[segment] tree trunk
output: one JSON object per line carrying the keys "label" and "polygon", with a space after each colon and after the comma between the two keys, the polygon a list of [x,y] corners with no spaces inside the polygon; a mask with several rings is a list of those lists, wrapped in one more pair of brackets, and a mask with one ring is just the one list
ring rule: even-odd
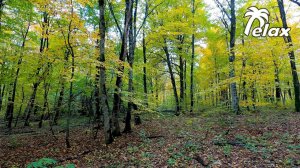
{"label": "tree trunk", "polygon": [[[275,71],[275,75],[274,73],[275,77],[275,94],[276,100],[276,104],[277,106],[280,101],[281,103],[281,92],[280,83],[279,72],[279,68],[277,63],[275,59],[275,57],[273,60]],[[274,56],[274,54],[272,50],[272,52],[273,58]]]}
{"label": "tree trunk", "polygon": [[182,46],[184,41],[184,37],[183,35],[179,35],[178,37],[179,43],[178,49],[179,57],[179,65],[180,73],[179,71],[180,83],[180,104],[179,109],[180,107],[179,111],[181,111],[184,104],[184,97],[185,95],[184,90],[185,92],[184,87],[185,89],[184,82],[184,59],[182,55]]}
{"label": "tree trunk", "polygon": [[69,92],[68,107],[67,118],[66,133],[65,140],[67,149],[68,148],[72,147],[71,146],[69,138],[70,136],[70,123],[72,112],[72,103],[74,98],[73,91],[73,81],[75,73],[75,54],[70,40],[72,31],[71,27],[72,27],[74,11],[73,6],[73,0],[71,0],[71,19],[69,23],[68,30],[67,43],[67,54],[70,54],[71,56],[71,69],[70,86]]}
{"label": "tree trunk", "polygon": [[30,99],[28,103],[25,111],[24,114],[27,114],[26,117],[25,121],[24,126],[29,126],[29,121],[31,114],[32,111],[34,107],[35,100],[38,87],[40,83],[38,82],[36,83],[34,83],[33,86],[33,91],[31,95]]}
{"label": "tree trunk", "polygon": [[119,136],[121,135],[119,123],[118,118],[118,114],[120,113],[121,101],[121,95],[123,76],[124,70],[124,66],[123,64],[124,62],[128,52],[127,51],[127,45],[129,29],[129,22],[132,16],[132,11],[131,13],[132,5],[132,0],[126,0],[125,19],[124,24],[124,28],[122,40],[121,50],[120,54],[119,59],[122,63],[120,66],[119,64],[118,71],[119,73],[117,77],[116,83],[116,87],[114,93],[113,105],[112,118],[112,126],[113,124],[112,130],[112,134],[115,136]]}
{"label": "tree trunk", "polygon": [[[42,65],[37,68],[36,75],[38,78],[36,82],[34,82],[33,87],[33,91],[24,113],[26,116],[24,126],[29,126],[29,121],[34,105],[38,87],[40,85],[41,81],[42,78],[45,77],[44,74],[40,74],[40,72],[42,68],[43,65]],[[47,12],[43,12],[43,17],[42,32],[42,36],[40,40],[40,53],[41,55],[44,51],[46,47],[47,49],[49,46],[49,40],[48,35],[49,37],[49,30],[48,32],[49,26],[49,21],[48,17],[49,17]],[[47,68],[46,70],[43,72],[47,72]],[[45,36],[47,37],[44,37]]]}
{"label": "tree trunk", "polygon": [[65,71],[62,76],[61,79],[61,86],[59,94],[59,98],[58,99],[57,104],[54,109],[55,109],[55,115],[53,120],[53,124],[56,125],[58,124],[58,120],[61,114],[60,115],[62,108],[62,107],[65,91],[65,80],[66,76],[65,72],[67,72],[68,67],[67,63],[68,64],[69,57],[69,53],[66,49],[64,59],[64,71]]}
{"label": "tree trunk", "polygon": [[146,49],[145,34],[144,29],[143,31],[143,41],[142,39],[143,43],[143,59],[144,63],[143,72],[143,86],[145,97],[145,103],[148,108],[148,95],[147,80],[147,70],[146,66],[147,64]]}
{"label": "tree trunk", "polygon": [[0,91],[0,111],[1,113],[3,103],[3,99],[5,91],[5,87],[7,86],[3,85],[3,87],[1,84]]}
{"label": "tree trunk", "polygon": [[109,144],[113,142],[113,139],[111,129],[111,121],[109,113],[108,100],[107,101],[106,82],[106,76],[105,72],[106,70],[104,65],[105,61],[105,35],[106,31],[105,18],[105,0],[99,0],[99,6],[100,22],[99,26],[100,38],[100,43],[99,47],[100,51],[99,60],[101,64],[100,65],[100,83],[101,107],[103,115],[104,123],[104,128],[105,144]]}
{"label": "tree trunk", "polygon": [[23,51],[25,46],[26,40],[30,26],[30,23],[28,23],[28,25],[24,35],[23,36],[23,40],[21,48],[21,54],[18,61],[17,66],[17,68],[14,81],[12,85],[12,91],[9,92],[8,105],[7,103],[6,115],[8,118],[8,125],[7,125],[9,129],[11,129],[13,117],[14,109],[15,100],[17,85],[20,69],[21,63],[22,65],[23,57]]}
{"label": "tree trunk", "polygon": [[[286,37],[284,37],[284,39],[290,50],[288,54],[290,59],[290,64],[292,72],[293,81],[295,98],[295,107],[297,112],[300,112],[300,87],[298,75],[297,71],[295,55],[294,50],[291,50],[292,47],[293,49],[293,45],[291,36],[290,35]],[[286,19],[286,15],[284,7],[284,3],[283,0],[277,0],[283,26],[283,28],[285,28],[287,29],[288,27]]]}
{"label": "tree trunk", "polygon": [[292,92],[290,88],[290,82],[289,81],[287,82],[288,86],[288,94],[291,100],[293,99]]}
{"label": "tree trunk", "polygon": [[176,106],[175,115],[179,115],[180,113],[180,105],[177,91],[175,78],[174,75],[173,71],[172,66],[170,55],[167,44],[167,40],[165,38],[164,40],[164,44],[163,48],[167,58],[167,63],[170,76],[173,90],[175,100],[176,104]]}
{"label": "tree trunk", "polygon": [[53,121],[54,123],[52,124],[56,125],[58,124],[58,120],[61,112],[61,108],[62,106],[63,100],[65,89],[65,84],[63,80],[65,79],[62,79],[61,87],[60,89],[59,96],[56,107],[54,108],[55,110],[55,115]]}
{"label": "tree trunk", "polygon": [[[129,40],[128,38],[129,45],[129,49],[128,60],[127,58],[130,67],[129,70],[129,77],[128,86],[129,98],[127,111],[125,119],[125,127],[123,132],[126,133],[130,133],[131,131],[131,113],[133,108],[133,104],[132,100],[133,96],[133,68],[134,58],[135,44],[136,30],[135,32],[136,27],[135,24],[136,26],[135,20],[136,22],[137,2],[139,1],[135,0],[135,8],[134,15],[133,14],[133,5],[131,7],[130,11],[131,15],[130,19],[129,20]],[[130,0],[132,1],[132,5],[134,2],[134,0]]]}
{"label": "tree trunk", "polygon": [[18,122],[21,112],[24,102],[25,98],[24,86],[22,86],[22,96],[21,105],[20,105],[18,113],[16,119],[15,124],[15,128],[17,126]]}
{"label": "tree trunk", "polygon": [[39,124],[39,128],[42,128],[43,122],[47,108],[48,108],[48,95],[50,88],[50,83],[47,83],[45,80],[44,85],[44,101],[43,106],[42,113]]}
{"label": "tree trunk", "polygon": [[[73,82],[75,67],[74,68],[75,59],[74,61],[75,56],[72,48],[69,49],[72,51],[70,51],[72,58],[71,69],[70,88],[69,92],[68,109],[67,118],[66,135],[66,144],[67,148],[70,148],[71,147],[69,139],[70,130],[69,126],[70,127],[71,110],[72,110],[71,108],[74,96],[73,95]],[[70,24],[71,26],[71,23]],[[69,45],[70,47],[70,44]]]}
{"label": "tree trunk", "polygon": [[[98,65],[96,66],[97,72],[95,80],[95,89],[94,93],[95,101],[95,119],[98,120],[101,118],[100,105],[101,104],[100,99],[100,85],[99,87],[100,81],[100,66],[102,65]],[[98,43],[99,43],[98,39],[97,42]],[[99,3],[100,5],[100,0]],[[100,64],[100,61],[99,62]]]}
{"label": "tree trunk", "polygon": [[[252,105],[254,110],[256,110],[256,76],[254,80],[252,83],[251,89],[252,97]],[[253,75],[257,74],[256,73],[256,70],[253,70]]]}
{"label": "tree trunk", "polygon": [[0,0],[0,35],[2,32],[2,20],[3,10],[5,3],[4,5],[4,0]]}
{"label": "tree trunk", "polygon": [[[193,113],[194,107],[194,67],[195,51],[195,35],[193,31],[192,38],[192,48],[191,65],[190,80],[190,99],[191,103],[190,101],[191,107],[190,112]],[[193,17],[194,19],[195,11],[195,0],[192,0],[192,11]],[[194,21],[193,22],[193,28],[195,28]]]}
{"label": "tree trunk", "polygon": [[[235,43],[236,27],[236,23],[235,4],[235,0],[231,0],[231,6],[230,4],[231,9],[230,11],[231,15],[231,19],[230,38],[230,54],[229,58],[230,66],[230,70],[229,77],[232,79],[236,78],[235,77],[235,69],[234,65],[235,59]],[[237,114],[241,113],[240,112],[239,105],[239,100],[237,90],[236,82],[231,82],[230,86],[231,94],[231,103],[233,111]]]}

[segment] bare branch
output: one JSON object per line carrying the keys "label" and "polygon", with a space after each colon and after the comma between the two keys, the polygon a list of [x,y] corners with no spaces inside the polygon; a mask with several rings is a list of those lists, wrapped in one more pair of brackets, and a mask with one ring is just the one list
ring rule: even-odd
{"label": "bare branch", "polygon": [[146,22],[147,18],[153,13],[156,8],[162,4],[163,4],[164,1],[162,1],[162,2],[153,7],[150,11],[149,13],[148,10],[149,7],[147,2],[146,6],[147,14],[144,18],[142,23],[139,28],[136,34],[136,37],[135,38],[139,35],[140,31]]}
{"label": "bare branch", "polygon": [[[222,4],[219,0],[214,0],[219,9],[227,16],[230,21],[231,19],[231,18],[229,14],[226,10]],[[229,3],[228,0],[227,2]]]}
{"label": "bare branch", "polygon": [[230,32],[229,26],[227,22],[224,18],[220,18],[221,21],[224,25],[228,32]]}
{"label": "bare branch", "polygon": [[110,1],[108,0],[107,0],[110,12],[113,17],[114,20],[120,35],[120,39],[121,37],[122,39],[123,33],[117,19],[114,12],[113,7]]}
{"label": "bare branch", "polygon": [[298,0],[289,0],[292,2],[298,5],[299,7],[300,5],[300,1]]}

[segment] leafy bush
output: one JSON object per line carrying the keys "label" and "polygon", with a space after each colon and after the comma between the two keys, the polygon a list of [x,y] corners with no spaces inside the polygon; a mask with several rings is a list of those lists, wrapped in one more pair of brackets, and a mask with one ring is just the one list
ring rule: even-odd
{"label": "leafy bush", "polygon": [[50,166],[54,166],[57,162],[56,160],[49,158],[43,158],[35,162],[33,162],[28,165],[27,164],[27,168],[46,168]]}
{"label": "leafy bush", "polygon": [[225,145],[223,148],[224,155],[227,157],[231,155],[232,150],[232,146],[230,145]]}
{"label": "leafy bush", "polygon": [[75,165],[74,164],[70,164],[57,166],[55,167],[55,166],[57,163],[57,161],[53,159],[49,158],[43,158],[35,162],[33,162],[27,165],[27,168],[46,168],[51,167],[60,168],[75,168]]}

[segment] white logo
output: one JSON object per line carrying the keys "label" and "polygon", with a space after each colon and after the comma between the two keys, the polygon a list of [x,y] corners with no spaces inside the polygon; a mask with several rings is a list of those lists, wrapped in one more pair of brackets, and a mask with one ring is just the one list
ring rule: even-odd
{"label": "white logo", "polygon": [[244,33],[248,36],[249,36],[252,27],[255,20],[258,20],[259,22],[259,27],[254,28],[252,31],[252,36],[257,37],[267,37],[265,36],[274,37],[281,37],[285,36],[285,37],[289,36],[289,31],[292,29],[288,28],[280,28],[276,27],[270,28],[269,20],[269,16],[270,14],[268,10],[263,8],[264,9],[258,9],[257,7],[253,6],[249,8],[245,14],[245,17],[250,17],[246,26]]}

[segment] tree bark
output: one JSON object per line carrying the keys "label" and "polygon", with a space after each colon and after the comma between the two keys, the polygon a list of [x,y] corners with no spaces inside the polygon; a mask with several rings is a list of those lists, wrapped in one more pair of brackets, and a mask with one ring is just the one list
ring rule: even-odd
{"label": "tree bark", "polygon": [[[191,107],[190,112],[193,113],[194,107],[194,68],[195,52],[195,35],[193,31],[192,38],[192,49],[191,64],[190,81],[190,103]],[[194,20],[195,10],[195,0],[192,0],[192,10],[193,18]],[[193,22],[193,28],[195,28],[194,21]]]}
{"label": "tree bark", "polygon": [[[132,103],[133,93],[133,70],[134,56],[135,46],[136,28],[136,20],[138,0],[135,0],[135,10],[133,15],[133,5],[131,5],[131,7],[129,11],[131,14],[131,16],[129,20],[129,36],[128,40],[129,44],[129,49],[128,60],[127,58],[130,67],[129,70],[129,77],[128,86],[129,98],[127,111],[125,119],[125,127],[123,132],[126,133],[130,133],[131,131],[131,115],[133,107],[133,101]],[[134,4],[134,0],[130,0],[133,1],[130,3]]]}
{"label": "tree bark", "polygon": [[[229,76],[231,79],[235,78],[235,69],[234,65],[235,59],[235,43],[236,27],[236,23],[235,4],[235,0],[231,0],[230,7],[231,22],[230,33],[230,57],[229,55],[230,71]],[[240,112],[239,105],[239,100],[237,90],[236,82],[231,82],[230,86],[231,92],[231,102],[233,111],[237,114],[241,113]]]}
{"label": "tree bark", "polygon": [[100,84],[101,110],[103,114],[104,124],[104,129],[105,143],[108,144],[112,143],[113,141],[112,133],[111,128],[111,121],[109,113],[109,109],[107,97],[106,86],[106,75],[105,71],[106,71],[104,63],[105,63],[105,35],[106,31],[105,14],[105,0],[100,0],[98,1],[99,5],[100,22],[99,27],[100,39],[100,43],[99,47],[100,51],[99,59],[100,63],[100,70],[99,68],[100,76]]}
{"label": "tree bark", "polygon": [[272,55],[274,59],[273,60],[275,72],[274,76],[275,78],[275,94],[276,100],[276,104],[277,106],[280,101],[281,103],[281,91],[280,82],[279,73],[279,69],[278,64],[274,57],[275,57],[274,53],[272,50]]}
{"label": "tree bark", "polygon": [[50,88],[50,83],[49,83],[45,81],[44,84],[44,98],[43,96],[44,100],[42,112],[42,116],[41,114],[39,125],[39,128],[42,128],[43,122],[47,108],[48,108],[48,95]]}
{"label": "tree bark", "polygon": [[61,86],[59,94],[59,98],[58,99],[57,104],[54,109],[55,109],[55,115],[53,121],[54,123],[52,124],[56,125],[58,124],[58,120],[61,112],[61,108],[62,106],[63,100],[65,89],[65,84],[63,80],[65,79],[62,79]]}
{"label": "tree bark", "polygon": [[143,59],[144,63],[143,72],[143,86],[145,97],[145,103],[148,108],[148,95],[147,80],[147,69],[146,67],[147,63],[146,46],[145,37],[145,33],[143,29],[143,41],[142,39],[143,45]]}
{"label": "tree bark", "polygon": [[69,148],[71,147],[70,140],[70,123],[72,112],[72,103],[74,98],[73,87],[73,81],[75,73],[75,55],[73,47],[70,40],[71,38],[73,18],[74,17],[73,0],[71,0],[71,19],[69,23],[68,29],[67,42],[67,54],[70,54],[71,56],[71,69],[70,86],[69,92],[68,107],[67,117],[66,134],[65,140],[66,144],[66,147]]}
{"label": "tree bark", "polygon": [[119,59],[121,63],[118,68],[118,74],[116,82],[116,87],[114,93],[113,105],[112,118],[112,132],[113,136],[119,136],[121,135],[119,123],[118,118],[118,114],[120,113],[121,101],[121,97],[122,84],[123,80],[124,66],[123,64],[127,55],[128,51],[127,50],[127,45],[129,29],[129,22],[132,16],[131,12],[132,6],[132,0],[126,0],[125,19],[124,23],[124,27],[122,39],[121,51],[120,54]]}
{"label": "tree bark", "polygon": [[[292,72],[293,81],[295,98],[295,108],[297,112],[300,112],[300,86],[299,81],[296,64],[295,54],[294,50],[291,50],[292,47],[293,49],[293,44],[291,36],[290,35],[286,37],[284,37],[284,39],[290,50],[288,54],[290,59],[290,64]],[[285,9],[284,8],[284,4],[283,0],[277,0],[283,26],[283,28],[288,28],[286,17]]]}
{"label": "tree bark", "polygon": [[16,119],[14,127],[15,126],[16,127],[18,123],[18,122],[21,112],[24,102],[25,98],[24,86],[22,86],[22,97],[21,104],[19,108],[19,109]]}
{"label": "tree bark", "polygon": [[0,90],[0,111],[1,113],[3,103],[3,99],[5,91],[5,87],[7,87],[5,85],[1,85]]}
{"label": "tree bark", "polygon": [[180,113],[180,104],[177,91],[175,78],[174,75],[172,67],[171,58],[169,57],[171,57],[169,52],[167,44],[167,41],[164,37],[164,44],[163,48],[167,58],[167,64],[171,80],[174,96],[176,104],[176,106],[175,115],[179,115]]}
{"label": "tree bark", "polygon": [[[40,84],[45,74],[44,73],[48,71],[47,67],[41,75],[40,72],[42,68],[43,65],[39,65],[36,72],[36,77],[38,77],[38,79],[34,82],[33,86],[33,90],[31,96],[24,113],[26,116],[24,126],[29,126],[29,121],[34,105],[38,87]],[[44,49],[49,47],[49,37],[48,39],[49,33],[49,16],[47,12],[43,12],[43,17],[42,32],[42,36],[40,40],[40,54],[41,54],[46,50]],[[47,37],[44,37],[45,36]]]}
{"label": "tree bark", "polygon": [[30,26],[30,24],[29,22],[26,30],[23,36],[23,40],[21,48],[21,54],[18,61],[17,66],[17,70],[16,70],[14,82],[11,84],[12,88],[10,89],[12,89],[9,93],[8,102],[6,111],[6,115],[8,120],[8,124],[7,126],[10,130],[12,126],[13,115],[14,111],[15,98],[16,94],[17,85],[20,69],[21,63],[22,65],[23,57],[23,53],[26,41],[26,40]]}
{"label": "tree bark", "polygon": [[184,59],[182,55],[182,45],[184,41],[184,37],[183,35],[179,35],[178,38],[179,42],[178,47],[179,59],[179,66],[180,72],[179,70],[180,84],[180,96],[179,111],[182,111],[182,108],[184,104],[185,89],[184,82],[185,78],[184,80]]}
{"label": "tree bark", "polygon": [[24,113],[27,114],[26,117],[25,121],[24,126],[29,126],[29,121],[31,114],[32,111],[34,106],[36,95],[38,87],[40,83],[41,82],[37,82],[33,84],[33,91],[30,98],[25,111]]}

